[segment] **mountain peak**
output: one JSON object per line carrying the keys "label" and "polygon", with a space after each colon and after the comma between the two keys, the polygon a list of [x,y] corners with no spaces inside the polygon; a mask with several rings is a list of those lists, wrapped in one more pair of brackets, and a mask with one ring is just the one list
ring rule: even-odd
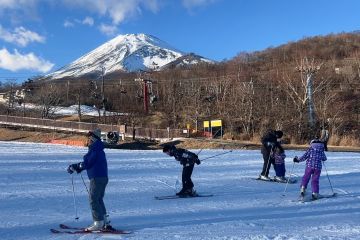
{"label": "mountain peak", "polygon": [[[99,73],[104,69],[106,74],[117,71],[130,72],[157,70],[186,55],[186,53],[178,50],[167,43],[153,36],[142,33],[137,34],[131,34],[119,35],[105,43],[66,66],[46,76],[47,78],[56,79],[68,77],[78,77],[90,74]],[[212,61],[199,57],[206,62],[212,62]],[[190,64],[199,63],[199,60],[193,63],[187,63]]]}

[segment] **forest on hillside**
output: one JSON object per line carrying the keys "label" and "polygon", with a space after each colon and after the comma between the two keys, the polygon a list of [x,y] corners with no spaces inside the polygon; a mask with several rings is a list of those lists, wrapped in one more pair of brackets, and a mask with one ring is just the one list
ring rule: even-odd
{"label": "forest on hillside", "polygon": [[[80,79],[64,79],[53,81],[42,81],[34,78],[19,86],[12,84],[2,84],[2,92],[23,88],[27,94],[23,99],[12,99],[21,103],[35,103],[43,106],[41,111],[25,112],[14,109],[10,103],[3,105],[0,110],[2,114],[22,115],[46,118],[56,118],[50,109],[58,105],[93,105],[111,111],[125,114],[98,117],[92,121],[158,128],[172,128],[185,129],[188,123],[196,136],[203,128],[203,121],[208,120],[219,119],[223,121],[225,137],[244,140],[259,140],[259,135],[269,128],[280,129],[284,131],[289,143],[305,143],[321,128],[327,128],[331,133],[330,144],[356,146],[360,144],[360,33],[343,33],[308,38],[253,53],[240,52],[233,59],[214,64],[200,64],[192,67],[170,68],[160,71],[125,74],[120,73],[96,77],[84,77]],[[79,112],[78,121],[85,121]]]}

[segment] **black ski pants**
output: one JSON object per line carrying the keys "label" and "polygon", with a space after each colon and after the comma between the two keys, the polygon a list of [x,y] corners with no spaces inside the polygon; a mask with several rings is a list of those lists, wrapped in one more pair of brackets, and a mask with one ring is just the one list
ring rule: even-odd
{"label": "black ski pants", "polygon": [[262,170],[261,175],[266,176],[268,177],[269,173],[270,167],[275,164],[275,162],[274,158],[271,157],[271,149],[266,149],[268,148],[263,147],[261,151],[261,154],[262,152],[264,163],[263,161],[263,166]]}
{"label": "black ski pants", "polygon": [[191,189],[195,186],[194,185],[191,179],[191,176],[194,168],[194,164],[188,164],[183,166],[182,177],[182,182],[183,188],[184,190]]}

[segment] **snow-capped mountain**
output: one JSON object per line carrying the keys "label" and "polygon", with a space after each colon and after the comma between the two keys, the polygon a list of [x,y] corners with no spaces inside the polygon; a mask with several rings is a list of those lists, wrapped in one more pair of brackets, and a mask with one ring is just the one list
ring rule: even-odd
{"label": "snow-capped mountain", "polygon": [[[84,75],[98,73],[104,70],[104,75],[115,71],[132,72],[154,70],[159,70],[166,65],[169,66],[173,62],[177,60],[179,61],[173,65],[194,64],[201,62],[206,62],[211,63],[212,61],[193,54],[187,54],[172,47],[165,42],[153,36],[142,34],[128,34],[124,35],[120,35],[109,41],[64,67],[46,76],[46,78],[54,79],[58,79],[66,77],[79,77]],[[193,56],[190,58],[184,56]]]}

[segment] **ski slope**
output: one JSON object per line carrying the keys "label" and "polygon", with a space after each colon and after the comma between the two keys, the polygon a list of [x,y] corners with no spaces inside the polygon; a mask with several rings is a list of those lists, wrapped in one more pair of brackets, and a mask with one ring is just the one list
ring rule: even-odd
{"label": "ski slope", "polygon": [[[173,194],[179,185],[182,168],[180,164],[159,150],[147,151],[106,149],[110,179],[105,198],[105,203],[114,227],[134,231],[129,235],[105,235],[95,234],[79,235],[53,234],[48,229],[57,227],[59,223],[82,227],[92,223],[86,190],[80,175],[74,174],[77,214],[74,207],[71,177],[65,170],[70,163],[80,162],[87,150],[86,148],[57,145],[13,142],[0,142],[0,233],[1,239],[151,239],[159,240],[178,239],[213,239],[218,240],[251,239],[255,240],[270,239],[280,240],[287,239],[360,239],[360,153],[327,152],[326,168],[334,190],[339,197],[304,203],[298,202],[299,184],[289,184],[283,197],[286,184],[255,181],[262,167],[260,151],[254,150],[238,150],[203,161],[201,165],[196,165],[192,177],[196,190],[200,193],[213,193],[213,197],[185,199],[155,200],[154,196]],[[333,193],[324,168],[320,181],[320,193],[325,194]],[[291,171],[293,164],[290,160],[296,155],[302,155],[302,151],[288,151],[286,160],[287,174]],[[294,178],[301,179],[305,166],[305,162],[294,166]],[[200,155],[201,160],[227,150],[203,150]],[[88,184],[87,175],[82,173],[84,180]],[[269,174],[274,174],[273,168]],[[77,215],[79,220],[74,220]]]}

